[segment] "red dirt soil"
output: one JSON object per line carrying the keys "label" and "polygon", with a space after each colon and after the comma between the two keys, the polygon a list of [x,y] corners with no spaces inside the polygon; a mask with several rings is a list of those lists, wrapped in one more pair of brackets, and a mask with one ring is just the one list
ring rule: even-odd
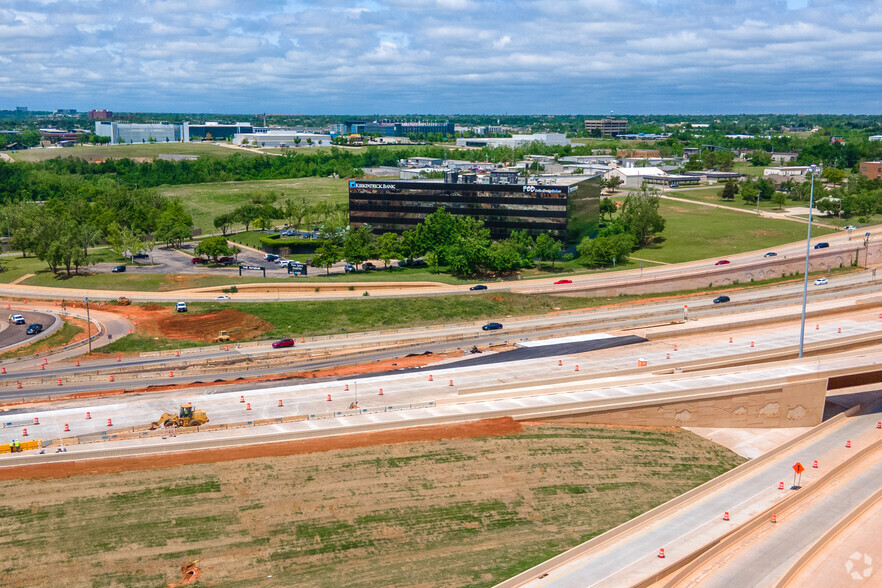
{"label": "red dirt soil", "polygon": [[509,435],[519,433],[523,430],[522,425],[509,417],[504,417],[449,425],[434,425],[358,434],[347,434],[331,437],[217,449],[186,451],[155,456],[142,456],[59,463],[28,465],[16,467],[0,468],[0,480],[62,478],[81,475],[97,475],[166,468],[187,465],[214,463],[270,457],[280,457],[336,450],[343,450],[383,445]]}
{"label": "red dirt soil", "polygon": [[155,304],[123,306],[105,305],[102,310],[124,315],[135,323],[135,331],[144,336],[151,337],[156,336],[171,339],[211,342],[224,330],[228,332],[232,341],[238,341],[255,339],[274,328],[272,324],[255,316],[230,308],[215,312],[200,314],[178,313],[172,308]]}

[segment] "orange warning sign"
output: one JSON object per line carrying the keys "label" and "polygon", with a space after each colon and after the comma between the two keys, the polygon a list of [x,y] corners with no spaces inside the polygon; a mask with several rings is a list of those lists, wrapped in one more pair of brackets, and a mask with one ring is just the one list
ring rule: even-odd
{"label": "orange warning sign", "polygon": [[801,474],[804,470],[805,469],[803,465],[799,462],[798,462],[792,466],[794,470],[797,474]]}

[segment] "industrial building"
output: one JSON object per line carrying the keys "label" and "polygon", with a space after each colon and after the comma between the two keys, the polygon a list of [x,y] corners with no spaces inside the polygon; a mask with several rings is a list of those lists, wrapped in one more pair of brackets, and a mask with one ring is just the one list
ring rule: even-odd
{"label": "industrial building", "polygon": [[509,138],[460,138],[456,139],[456,145],[462,147],[508,147],[513,148],[535,142],[556,146],[562,146],[571,144],[570,140],[562,133],[537,133],[535,134],[515,134]]}
{"label": "industrial building", "polygon": [[97,136],[109,137],[112,144],[124,144],[158,142],[181,142],[181,125],[164,122],[156,123],[124,123],[95,121],[95,132]]}
{"label": "industrial building", "polygon": [[248,133],[238,133],[233,136],[233,144],[250,144],[262,147],[281,148],[281,147],[296,148],[331,145],[332,136],[328,134],[299,132],[274,129],[270,130]]}
{"label": "industrial building", "polygon": [[563,241],[580,239],[586,231],[596,229],[599,213],[600,184],[599,177],[571,179],[561,178],[555,183],[518,183],[517,173],[499,172],[485,183],[478,183],[477,175],[472,173],[460,174],[450,171],[444,180],[433,181],[427,180],[420,181],[382,180],[370,181],[354,180],[349,182],[349,202],[350,226],[357,227],[367,224],[377,233],[392,232],[400,233],[413,228],[428,215],[441,208],[454,215],[467,215],[482,220],[494,239],[506,238],[515,230],[525,230],[532,235],[547,233]]}
{"label": "industrial building", "polygon": [[882,179],[882,161],[861,161],[859,165],[860,174],[869,179]]}
{"label": "industrial building", "polygon": [[235,135],[255,132],[252,123],[240,122],[229,124],[224,124],[216,122],[210,122],[195,124],[184,122],[182,125],[181,135],[184,142],[199,140],[232,140]]}

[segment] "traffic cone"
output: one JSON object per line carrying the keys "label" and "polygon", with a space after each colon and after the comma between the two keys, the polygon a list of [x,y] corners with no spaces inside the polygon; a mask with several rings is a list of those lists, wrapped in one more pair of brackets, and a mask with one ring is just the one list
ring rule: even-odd
{"label": "traffic cone", "polygon": [[433,381],[433,377],[432,374],[429,374],[428,381]]}
{"label": "traffic cone", "polygon": [[816,330],[819,330],[819,324],[816,324]]}
{"label": "traffic cone", "polygon": [[328,394],[327,397],[327,401],[330,402],[332,400],[331,395],[332,394]]}
{"label": "traffic cone", "polygon": [[245,403],[244,395],[241,395],[240,398],[240,403]]}
{"label": "traffic cone", "polygon": [[62,379],[59,378],[58,381],[58,385],[59,387],[62,386]]}
{"label": "traffic cone", "polygon": [[678,351],[678,347],[675,343],[674,348],[673,350],[676,351],[674,352]]}
{"label": "traffic cone", "polygon": [[750,345],[751,348],[755,347],[754,341],[752,341],[751,340]]}
{"label": "traffic cone", "polygon": [[2,367],[2,374],[6,374],[7,372],[6,373],[6,368],[4,367]]}
{"label": "traffic cone", "polygon": [[574,371],[578,372],[579,370],[579,366],[580,365],[576,364],[574,370]]}
{"label": "traffic cone", "polygon": [[839,327],[837,333],[841,334],[841,327]]}
{"label": "traffic cone", "polygon": [[305,343],[305,337],[301,337],[301,343]]}
{"label": "traffic cone", "polygon": [[813,468],[818,468],[818,460],[814,460],[813,463]]}
{"label": "traffic cone", "polygon": [[278,401],[278,407],[283,407],[283,401],[284,400],[280,399]]}
{"label": "traffic cone", "polygon": [[176,350],[176,356],[180,356],[180,350]]}
{"label": "traffic cone", "polygon": [[775,523],[777,522],[775,513],[774,515],[773,513],[771,516],[771,523]]}
{"label": "traffic cone", "polygon": [[664,559],[665,557],[665,552],[664,548],[660,548],[657,557],[661,559]]}
{"label": "traffic cone", "polygon": [[121,356],[119,355],[117,355],[117,362],[121,362]]}
{"label": "traffic cone", "polygon": [[670,353],[666,353],[666,359],[668,359],[669,361],[670,357]]}
{"label": "traffic cone", "polygon": [[22,388],[22,383],[23,382],[19,381],[17,383],[17,388],[20,389]]}
{"label": "traffic cone", "polygon": [[450,379],[449,382],[449,386],[454,386],[453,379]]}
{"label": "traffic cone", "polygon": [[731,336],[729,339],[729,343],[733,343],[733,339]]}
{"label": "traffic cone", "polygon": [[174,375],[173,371],[169,371],[169,377],[174,377]]}
{"label": "traffic cone", "polygon": [[22,436],[25,437],[29,436],[28,435],[27,428],[23,428]]}
{"label": "traffic cone", "polygon": [[880,422],[877,422],[877,429],[882,429],[882,421],[878,421]]}
{"label": "traffic cone", "polygon": [[90,420],[91,418],[91,413],[87,411],[86,414],[86,420]]}
{"label": "traffic cone", "polygon": [[851,448],[851,441],[849,440],[847,440],[845,447],[847,448]]}
{"label": "traffic cone", "polygon": [[349,387],[348,384],[345,384],[344,389],[345,392],[348,392],[349,391]]}
{"label": "traffic cone", "polygon": [[560,358],[558,361],[558,366],[562,366],[562,361]]}
{"label": "traffic cone", "polygon": [[108,418],[107,421],[107,427],[113,427],[111,418]]}
{"label": "traffic cone", "polygon": [[730,520],[729,513],[730,512],[726,511],[723,516],[723,521],[728,521]]}
{"label": "traffic cone", "polygon": [[78,360],[76,360],[75,364],[78,368],[80,365],[80,361]]}
{"label": "traffic cone", "polygon": [[36,426],[37,425],[39,425],[39,421],[38,417],[34,417],[34,422],[32,423]]}
{"label": "traffic cone", "polygon": [[380,396],[384,395],[383,393],[383,389],[381,388],[379,388],[379,394]]}
{"label": "traffic cone", "polygon": [[785,482],[781,481],[778,488],[780,490],[784,490],[784,483]]}
{"label": "traffic cone", "polygon": [[66,422],[64,425],[64,432],[70,432],[70,429],[68,424]]}
{"label": "traffic cone", "polygon": [[114,377],[115,376],[111,375],[110,374],[109,379],[110,382],[114,382]]}
{"label": "traffic cone", "polygon": [[246,411],[250,411],[251,410],[251,406],[250,403],[247,403],[246,406]]}
{"label": "traffic cone", "polygon": [[40,368],[41,370],[45,370],[45,364],[40,364]]}

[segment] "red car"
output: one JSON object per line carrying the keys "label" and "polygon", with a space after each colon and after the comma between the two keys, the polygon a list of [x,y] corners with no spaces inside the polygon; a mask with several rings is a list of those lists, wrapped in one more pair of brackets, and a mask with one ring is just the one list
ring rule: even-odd
{"label": "red car", "polygon": [[203,264],[208,263],[206,262],[208,261],[203,258],[199,257],[195,257],[191,258],[191,263],[194,264]]}
{"label": "red car", "polygon": [[559,285],[557,284],[568,284],[572,283],[572,280],[566,279],[562,279],[557,281],[553,284]]}
{"label": "red car", "polygon": [[728,260],[721,260],[715,263],[716,267],[717,266],[730,264],[730,261]]}
{"label": "red car", "polygon": [[272,343],[272,348],[279,348],[294,347],[295,343],[293,339],[289,338],[284,338]]}

